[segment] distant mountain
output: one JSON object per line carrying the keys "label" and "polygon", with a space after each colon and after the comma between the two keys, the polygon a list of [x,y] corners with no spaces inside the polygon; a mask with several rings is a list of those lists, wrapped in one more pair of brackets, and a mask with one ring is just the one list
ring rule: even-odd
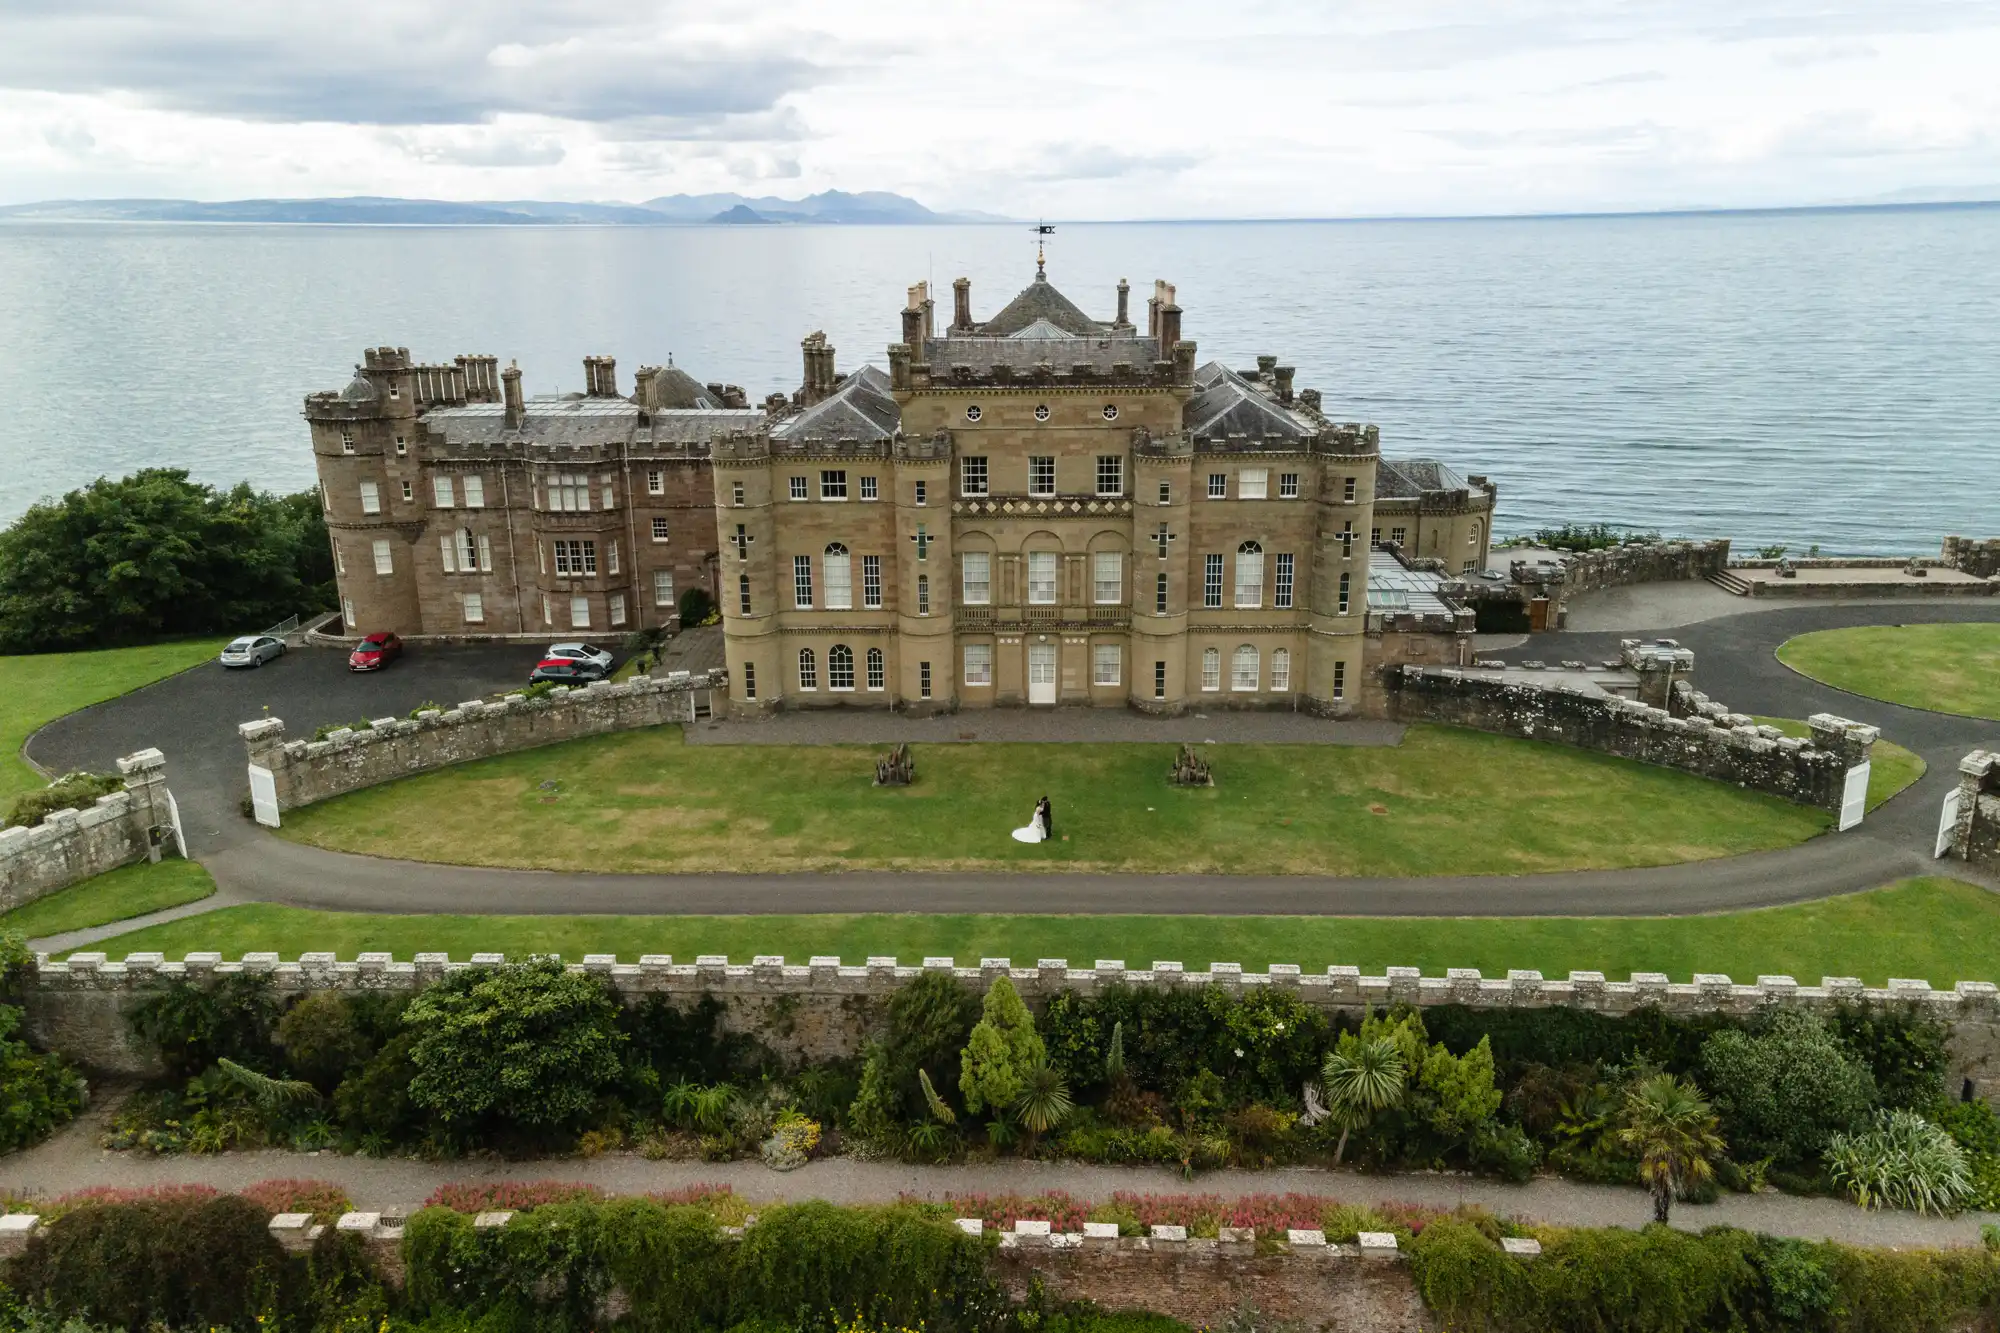
{"label": "distant mountain", "polygon": [[717,223],[890,224],[939,224],[1009,220],[988,214],[934,212],[912,199],[892,193],[827,191],[798,200],[726,194],[667,196],[636,205],[619,202],[501,201],[439,201],[366,196],[312,199],[260,199],[214,202],[162,199],[62,200],[0,207],[0,219],[46,220],[408,225],[660,225]]}

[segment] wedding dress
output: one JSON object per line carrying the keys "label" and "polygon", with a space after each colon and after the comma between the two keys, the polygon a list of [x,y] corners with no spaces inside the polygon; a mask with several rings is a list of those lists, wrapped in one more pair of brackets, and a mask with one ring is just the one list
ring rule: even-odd
{"label": "wedding dress", "polygon": [[1047,839],[1046,828],[1041,810],[1038,806],[1029,825],[1012,831],[1012,836],[1015,840],[1025,843],[1038,843]]}

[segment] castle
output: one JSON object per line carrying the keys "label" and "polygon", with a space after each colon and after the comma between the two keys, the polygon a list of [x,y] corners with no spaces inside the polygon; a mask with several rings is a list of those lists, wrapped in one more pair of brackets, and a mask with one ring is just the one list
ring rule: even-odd
{"label": "castle", "polygon": [[1112,319],[1095,320],[1056,289],[1040,264],[1031,283],[989,319],[974,321],[968,281],[954,282],[952,321],[940,330],[927,284],[911,287],[887,364],[840,374],[823,334],[804,339],[801,388],[753,407],[735,385],[701,384],[674,367],[641,369],[634,394],[620,397],[611,358],[586,358],[584,394],[523,400],[518,372],[487,356],[416,366],[402,349],[371,349],[348,389],[306,399],[349,632],[552,638],[668,625],[685,590],[699,586],[720,603],[733,711],[857,704],[927,712],[981,706],[1088,704],[1166,713],[1221,707],[1293,708],[1340,716],[1375,711],[1379,667],[1464,661],[1472,621],[1459,579],[1486,566],[1495,486],[1430,460],[1383,461],[1376,428],[1328,420],[1317,390],[1295,390],[1293,369],[1266,355],[1245,371],[1197,361],[1171,284],[1156,282],[1140,329],[1121,280]]}

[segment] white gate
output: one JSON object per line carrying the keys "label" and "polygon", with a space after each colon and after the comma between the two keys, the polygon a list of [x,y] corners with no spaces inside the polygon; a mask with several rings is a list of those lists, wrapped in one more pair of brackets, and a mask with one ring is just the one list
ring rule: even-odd
{"label": "white gate", "polygon": [[1942,805],[1940,821],[1934,853],[1934,858],[1944,858],[1952,850],[1956,824],[1960,810],[1961,788],[1953,787],[1946,795]]}
{"label": "white gate", "polygon": [[280,815],[273,773],[267,768],[253,764],[248,766],[249,782],[255,820],[261,825],[273,828],[280,827]]}
{"label": "white gate", "polygon": [[1028,648],[1028,702],[1032,705],[1052,705],[1056,703],[1056,646],[1051,644],[1031,644]]}
{"label": "white gate", "polygon": [[1843,831],[1861,824],[1865,814],[1871,769],[1871,764],[1864,763],[1847,770],[1843,799],[1838,828]]}
{"label": "white gate", "polygon": [[176,799],[170,789],[166,791],[168,811],[176,850],[184,860],[188,856],[181,818]]}

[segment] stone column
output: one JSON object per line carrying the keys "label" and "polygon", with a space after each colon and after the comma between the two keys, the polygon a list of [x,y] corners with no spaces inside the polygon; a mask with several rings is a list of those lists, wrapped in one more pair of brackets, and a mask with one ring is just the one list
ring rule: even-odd
{"label": "stone column", "polygon": [[2000,752],[1974,750],[1960,763],[1959,803],[1952,839],[1952,851],[1968,864],[1992,871],[2000,871]]}
{"label": "stone column", "polygon": [[1880,735],[1879,728],[1829,714],[1814,714],[1808,721],[1813,743],[1817,747],[1840,755],[1847,770],[1870,761],[1873,745]]}
{"label": "stone column", "polygon": [[1631,639],[1621,642],[1621,658],[1639,676],[1638,698],[1641,703],[1664,710],[1670,710],[1673,684],[1691,677],[1694,667],[1694,657],[1692,651],[1680,647],[1673,639],[1646,643]]}
{"label": "stone column", "polygon": [[[156,748],[150,748],[116,760],[117,767],[132,798],[130,816],[145,835],[149,861],[159,861],[162,847],[173,839],[173,819],[166,781],[164,755]],[[185,851],[176,845],[175,851]]]}

